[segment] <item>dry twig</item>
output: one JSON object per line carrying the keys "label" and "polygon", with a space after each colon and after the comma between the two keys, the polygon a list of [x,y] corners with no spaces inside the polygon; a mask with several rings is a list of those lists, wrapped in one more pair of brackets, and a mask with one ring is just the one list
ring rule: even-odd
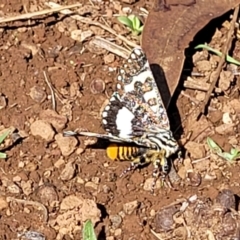
{"label": "dry twig", "polygon": [[[66,6],[60,6],[59,4],[59,7],[48,9],[43,10],[31,13],[22,14],[17,16],[14,16],[3,18],[0,19],[0,23],[4,23],[13,21],[22,20],[30,19],[34,17],[39,16],[56,12],[59,12],[65,9],[67,9],[82,6],[82,4],[78,4],[80,3]],[[70,11],[73,13],[75,12]]]}
{"label": "dry twig", "polygon": [[155,232],[153,229],[150,229],[151,233],[159,240],[163,240],[163,238],[161,238],[160,234]]}
{"label": "dry twig", "polygon": [[96,36],[97,37],[93,39],[93,43],[97,46],[98,46],[107,50],[110,52],[114,53],[114,54],[126,59],[127,59],[130,53],[129,51],[124,48],[109,41],[100,37]]}
{"label": "dry twig", "polygon": [[222,55],[220,61],[216,70],[214,73],[213,80],[208,91],[207,92],[204,100],[201,107],[200,106],[200,110],[197,115],[199,117],[200,114],[204,112],[205,108],[209,101],[211,95],[214,89],[219,78],[220,73],[224,64],[226,60],[226,55],[227,55],[230,48],[232,42],[235,24],[237,20],[239,9],[239,5],[235,8],[234,12],[230,27],[228,32],[227,39],[223,48]]}
{"label": "dry twig", "polygon": [[203,91],[207,92],[209,90],[210,86],[210,84],[208,83],[203,82],[198,80],[196,80],[190,77],[188,77],[186,82],[185,80],[184,83],[184,87],[190,89],[196,90]]}
{"label": "dry twig", "polygon": [[55,95],[51,84],[49,80],[47,79],[49,79],[47,74],[45,70],[44,72],[43,70],[44,78],[50,90],[52,99],[52,107],[55,112],[56,110],[56,104]]}

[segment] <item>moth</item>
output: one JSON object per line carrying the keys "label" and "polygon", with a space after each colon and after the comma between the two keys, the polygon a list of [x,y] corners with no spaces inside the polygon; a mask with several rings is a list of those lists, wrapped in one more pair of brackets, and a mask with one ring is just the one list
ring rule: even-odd
{"label": "moth", "polygon": [[[169,165],[168,158],[179,150],[179,146],[177,142],[174,138],[170,128],[169,120],[162,99],[145,54],[140,47],[136,47],[132,51],[129,57],[118,72],[116,90],[109,99],[109,103],[102,112],[102,125],[107,134],[101,134],[89,132],[76,132],[68,131],[63,134],[68,136],[79,135],[110,140],[111,144],[107,148],[107,154],[110,159],[123,161],[126,160],[132,163],[122,174],[123,175],[129,171],[133,170],[140,166],[150,163],[153,163],[154,168],[153,173],[154,178],[157,179],[161,173],[164,178],[169,171]],[[152,187],[154,188],[156,180],[155,180]]]}

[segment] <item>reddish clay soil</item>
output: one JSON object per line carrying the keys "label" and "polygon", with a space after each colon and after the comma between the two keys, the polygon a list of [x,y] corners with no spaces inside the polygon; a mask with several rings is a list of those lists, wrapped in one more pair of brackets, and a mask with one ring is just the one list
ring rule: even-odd
{"label": "reddish clay soil", "polygon": [[[232,85],[226,88],[224,80],[218,94],[214,95],[209,106],[210,110],[197,121],[193,112],[198,102],[202,100],[205,92],[184,88],[181,82],[169,108],[169,117],[175,137],[183,147],[183,163],[173,163],[179,176],[178,182],[172,179],[174,187],[158,186],[153,195],[145,185],[151,181],[153,166],[149,165],[121,178],[118,176],[129,166],[129,162],[112,162],[107,158],[104,147],[90,147],[96,140],[83,137],[74,138],[77,142],[65,140],[61,136],[63,131],[79,129],[99,133],[104,132],[101,126],[101,111],[115,88],[117,67],[123,64],[123,59],[104,50],[94,49],[90,43],[92,36],[80,43],[70,38],[71,31],[78,29],[85,31],[91,29],[93,33],[109,40],[114,38],[99,27],[83,24],[57,13],[32,20],[12,22],[1,27],[0,53],[0,100],[1,104],[0,131],[13,126],[23,138],[11,145],[11,139],[6,140],[10,147],[4,149],[9,158],[0,160],[0,214],[1,218],[0,229],[0,239],[44,239],[78,239],[82,239],[81,229],[85,220],[90,219],[95,223],[95,230],[100,239],[157,239],[153,232],[162,234],[160,239],[191,239],[215,239],[206,236],[212,233],[220,239],[236,236],[238,213],[234,222],[229,215],[231,208],[238,209],[232,194],[240,195],[239,184],[240,165],[237,161],[230,164],[210,152],[206,142],[208,136],[212,137],[226,152],[233,146],[239,146],[239,77],[222,77]],[[187,58],[194,63],[193,71],[211,75],[219,58],[201,50],[202,59],[198,54]],[[40,10],[37,6],[44,6],[42,1],[33,1],[26,5],[17,0],[15,4],[0,4],[1,15],[15,15]],[[211,46],[216,48],[223,43],[226,36],[226,29],[220,26],[216,31]],[[92,15],[111,14],[110,10],[118,8],[108,3],[97,5]],[[57,116],[45,110],[53,110],[52,94],[44,76],[44,70],[55,94]],[[130,6],[136,11],[141,7],[149,8],[148,2],[141,1]],[[115,30],[122,34],[127,31],[112,18],[106,20],[113,21]],[[235,203],[225,206],[224,200],[219,200],[223,194],[229,196],[226,201]],[[32,231],[43,234],[35,238],[26,236]],[[178,210],[183,203],[188,203],[186,211]],[[69,153],[62,149],[68,144],[73,151]],[[87,1],[79,1],[86,5],[93,6]],[[116,44],[124,46],[121,41],[115,40]],[[186,228],[193,234],[188,237]],[[196,194],[196,199],[187,199]],[[181,78],[185,81],[190,74]],[[78,1],[68,1],[68,5]],[[205,81],[200,76],[197,81]],[[92,83],[99,79],[98,85]],[[102,89],[102,82],[106,85]]]}

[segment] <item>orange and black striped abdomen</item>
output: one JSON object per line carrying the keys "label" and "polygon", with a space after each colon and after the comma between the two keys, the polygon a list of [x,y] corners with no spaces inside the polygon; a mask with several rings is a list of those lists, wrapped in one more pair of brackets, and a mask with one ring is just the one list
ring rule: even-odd
{"label": "orange and black striped abdomen", "polygon": [[107,150],[107,155],[111,160],[126,161],[131,161],[133,160],[137,157],[143,154],[145,149],[139,147],[133,146],[129,146],[121,144],[112,143],[107,147],[106,152]]}

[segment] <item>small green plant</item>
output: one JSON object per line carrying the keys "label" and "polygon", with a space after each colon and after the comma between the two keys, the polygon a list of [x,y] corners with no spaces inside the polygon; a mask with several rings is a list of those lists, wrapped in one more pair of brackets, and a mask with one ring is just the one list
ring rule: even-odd
{"label": "small green plant", "polygon": [[216,142],[214,142],[209,136],[207,139],[207,143],[209,147],[213,152],[213,153],[217,153],[216,154],[229,162],[233,162],[240,158],[240,151],[238,150],[239,149],[231,148],[230,152],[223,152],[223,151]]}
{"label": "small green plant", "polygon": [[[219,51],[210,47],[210,46],[204,44],[200,44],[196,46],[195,49],[205,49],[214,53],[220,57],[222,56],[222,52]],[[240,62],[236,60],[228,55],[226,57],[226,61],[228,61],[228,62],[236,65],[240,65]]]}
{"label": "small green plant", "polygon": [[120,16],[117,18],[119,22],[125,25],[130,29],[131,29],[133,35],[136,36],[137,36],[142,33],[143,29],[143,26],[140,20],[137,16],[133,15],[128,15],[130,16]]}
{"label": "small green plant", "polygon": [[[9,130],[7,131],[0,136],[0,144],[2,144],[2,143],[9,134],[11,132]],[[7,154],[0,152],[0,158],[6,158],[7,156]]]}
{"label": "small green plant", "polygon": [[97,240],[96,234],[95,234],[93,225],[91,220],[87,220],[84,224],[83,229],[83,240]]}

